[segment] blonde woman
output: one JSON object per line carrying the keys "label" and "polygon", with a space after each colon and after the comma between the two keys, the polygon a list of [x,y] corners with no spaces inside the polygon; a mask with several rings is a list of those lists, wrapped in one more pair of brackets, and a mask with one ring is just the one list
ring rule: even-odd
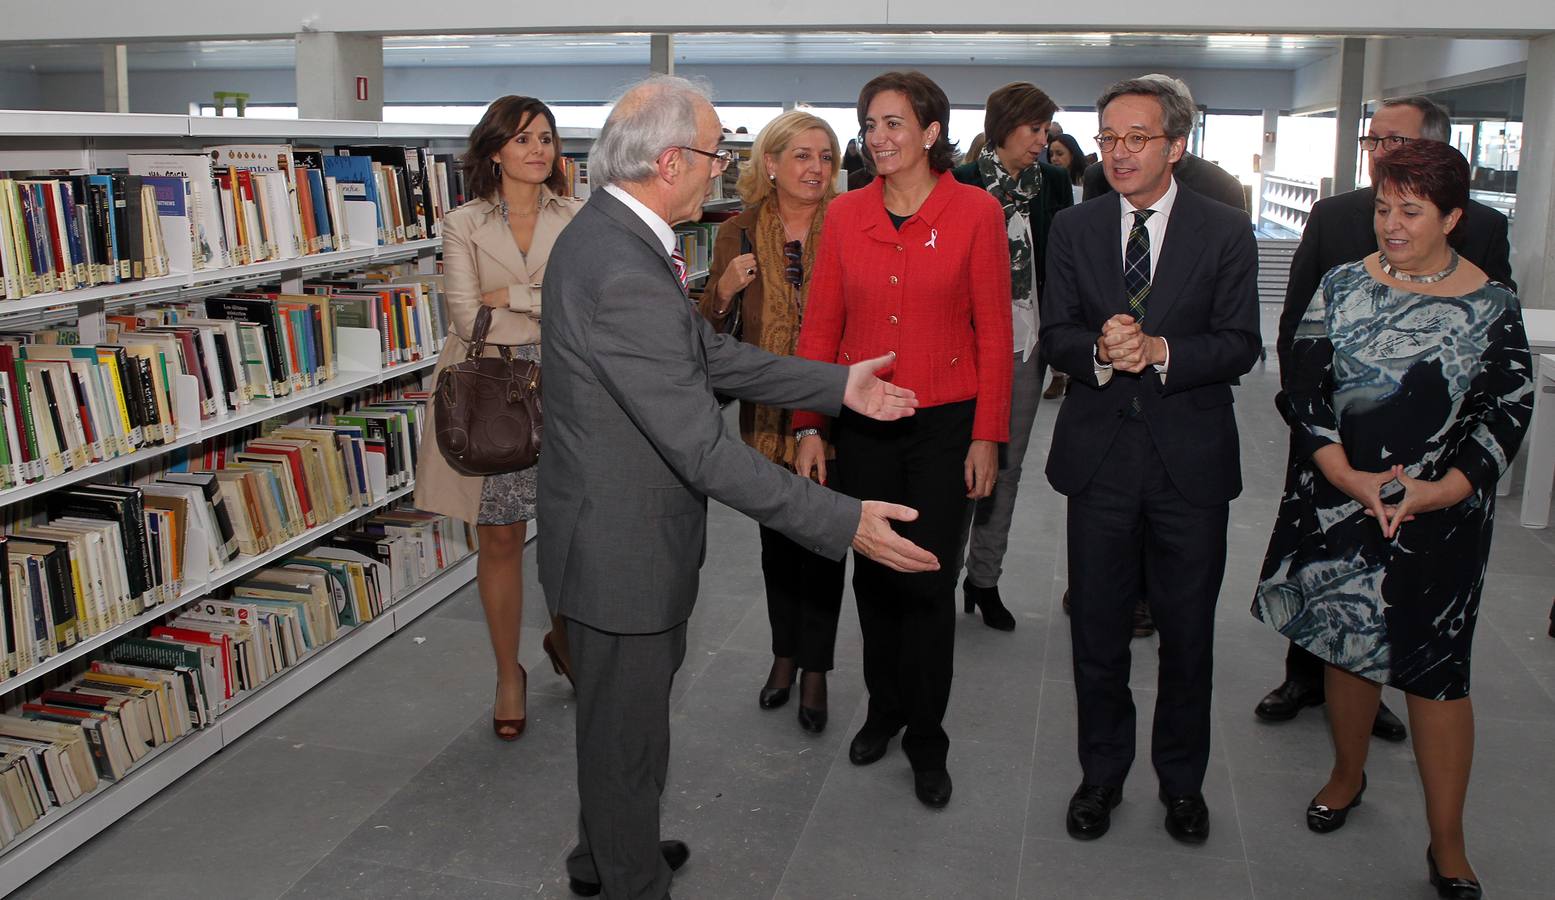
{"label": "blonde woman", "polygon": [[[451,326],[433,381],[446,365],[465,359],[475,319],[482,306],[493,309],[486,353],[496,356],[505,345],[519,358],[539,361],[541,334],[541,288],[550,248],[582,203],[562,195],[568,184],[561,167],[561,145],[551,110],[536,98],[507,95],[493,102],[471,133],[463,164],[468,192],[473,199],[447,216],[443,227],[445,295]],[[461,475],[437,452],[421,453],[415,501],[418,508],[449,515],[477,525],[480,544],[477,582],[496,660],[497,686],[492,729],[501,740],[515,741],[526,725],[527,674],[518,659],[523,603],[522,561],[528,521],[535,517],[537,467],[485,478]],[[542,643],[556,671],[569,677],[565,631],[554,624]],[[425,433],[435,435],[435,422]]]}
{"label": "blonde woman", "polygon": [[[833,195],[842,156],[837,138],[823,119],[796,109],[773,119],[755,138],[751,164],[741,172],[738,187],[745,211],[719,226],[709,270],[714,276],[699,298],[700,310],[716,327],[723,328],[739,304],[743,340],[775,354],[794,354],[825,210]],[[776,531],[761,526],[762,564],[772,636],[773,664],[758,699],[763,710],[784,706],[800,669],[803,673],[797,720],[806,731],[821,732],[827,723],[826,671],[831,670],[846,564],[815,554]],[[797,448],[788,411],[744,402],[740,405],[741,438],[773,462],[793,469]]]}

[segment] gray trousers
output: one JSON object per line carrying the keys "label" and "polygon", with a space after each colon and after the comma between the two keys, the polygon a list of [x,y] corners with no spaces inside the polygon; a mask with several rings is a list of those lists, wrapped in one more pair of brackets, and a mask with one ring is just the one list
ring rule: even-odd
{"label": "gray trousers", "polygon": [[576,692],[576,744],[580,809],[578,843],[565,861],[569,877],[601,884],[606,900],[664,900],[673,874],[660,852],[660,798],[666,783],[670,749],[669,700],[673,679],[685,656],[687,624],[654,634],[613,634],[565,619]]}
{"label": "gray trousers", "polygon": [[1005,555],[1026,452],[1042,395],[1045,364],[1035,348],[1030,358],[1023,362],[1018,352],[1014,356],[1011,408],[1010,441],[1001,451],[1001,464],[994,490],[990,496],[971,504],[969,540],[963,539],[966,575],[973,586],[988,588],[997,586],[1002,572],[1002,562]]}

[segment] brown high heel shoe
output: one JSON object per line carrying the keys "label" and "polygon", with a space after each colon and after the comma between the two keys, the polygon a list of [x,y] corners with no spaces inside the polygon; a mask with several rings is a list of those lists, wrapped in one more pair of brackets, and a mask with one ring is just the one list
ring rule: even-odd
{"label": "brown high heel shoe", "polygon": [[555,673],[564,677],[575,687],[569,661],[558,651],[553,638],[554,631],[546,634],[542,641],[542,648],[549,659]]}
{"label": "brown high heel shoe", "polygon": [[[516,741],[524,732],[527,722],[527,715],[514,719],[507,719],[497,718],[494,713],[493,720],[493,730],[497,737],[503,741],[510,742]],[[524,682],[527,708],[527,673],[520,664],[519,670],[524,676]]]}
{"label": "brown high heel shoe", "polygon": [[1048,386],[1042,396],[1045,399],[1057,399],[1062,395],[1067,393],[1067,376],[1064,374],[1055,370],[1052,375]]}

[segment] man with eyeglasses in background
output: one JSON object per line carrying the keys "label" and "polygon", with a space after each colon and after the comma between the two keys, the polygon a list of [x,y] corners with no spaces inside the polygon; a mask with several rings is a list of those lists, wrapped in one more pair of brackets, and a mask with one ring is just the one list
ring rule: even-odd
{"label": "man with eyeglasses in background", "polygon": [[1194,108],[1172,86],[1146,77],[1113,84],[1097,101],[1102,131],[1096,138],[1112,193],[1059,212],[1052,225],[1041,305],[1040,345],[1043,357],[1072,378],[1072,389],[1058,412],[1046,469],[1051,486],[1068,497],[1068,565],[1081,784],[1069,802],[1065,826],[1072,837],[1088,841],[1106,833],[1135,756],[1135,709],[1129,682],[1133,615],[1139,601],[1149,602],[1160,637],[1159,668],[1151,747],[1168,834],[1182,843],[1203,844],[1209,837],[1210,816],[1201,791],[1210,749],[1214,615],[1225,567],[1230,501],[1242,491],[1239,445],[1231,385],[1257,362],[1260,350],[1256,243],[1246,214],[1180,186],[1173,175],[1194,120]]}
{"label": "man with eyeglasses in background", "polygon": [[[1295,331],[1325,275],[1336,266],[1360,260],[1378,250],[1374,224],[1374,190],[1369,186],[1315,202],[1292,262],[1276,345],[1282,390],[1276,397],[1276,409],[1289,421],[1285,392]],[[1373,172],[1376,161],[1409,142],[1423,140],[1450,142],[1450,115],[1441,105],[1423,95],[1382,100],[1359,144],[1368,155],[1368,173]],[[1507,218],[1500,213],[1471,199],[1452,238],[1460,255],[1481,268],[1491,279],[1512,286]],[[1323,661],[1293,642],[1287,652],[1285,680],[1261,700],[1254,710],[1257,718],[1268,723],[1294,720],[1302,709],[1324,704]],[[1406,740],[1408,730],[1384,702],[1379,708],[1372,732],[1378,738],[1395,742]],[[1295,496],[1289,487],[1310,465],[1292,449],[1287,466],[1286,497]]]}

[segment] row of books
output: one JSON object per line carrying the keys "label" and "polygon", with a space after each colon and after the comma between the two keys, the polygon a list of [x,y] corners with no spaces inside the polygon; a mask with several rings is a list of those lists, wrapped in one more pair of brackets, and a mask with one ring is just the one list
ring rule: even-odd
{"label": "row of books", "polygon": [[687,262],[688,269],[693,273],[706,271],[710,266],[713,242],[717,229],[716,223],[684,223],[676,227],[675,232],[677,247]]}
{"label": "row of books", "polygon": [[478,550],[473,525],[405,507],[376,514],[351,531],[236,582],[219,598],[206,599],[140,635],[113,642],[78,673],[0,717],[0,847],[8,844],[52,810],[69,806],[104,783],[120,780],[156,749],[212,724],[247,692],[262,687],[356,626],[375,619],[418,584]]}
{"label": "row of books", "polygon": [[264,432],[229,434],[174,453],[166,470],[147,473],[131,485],[87,483],[62,487],[43,496],[40,509],[10,529],[4,545],[4,674],[14,675],[135,618],[148,609],[179,600],[236,559],[261,555],[317,526],[381,502],[390,492],[413,486],[419,434],[428,394],[410,391],[401,396],[322,415],[319,422],[273,423]]}
{"label": "row of books", "polygon": [[[200,424],[248,410],[257,401],[271,400],[332,382],[344,371],[368,371],[436,356],[447,330],[436,276],[386,285],[365,276],[307,285],[313,294],[241,293],[106,316],[106,342],[89,346],[42,342],[38,332],[0,333],[0,406],[5,434],[0,444],[0,488],[36,482],[149,447],[170,443]],[[46,339],[71,341],[72,332],[58,329],[42,333]],[[175,376],[189,376],[182,395]]]}
{"label": "row of books", "polygon": [[215,146],[202,152],[128,154],[127,171],[72,173],[0,173],[0,269],[5,299],[180,273],[189,273],[435,237],[443,217],[463,200],[463,180],[449,174],[458,168],[452,156],[432,154],[426,148],[389,146],[340,146],[332,151],[287,145]]}

